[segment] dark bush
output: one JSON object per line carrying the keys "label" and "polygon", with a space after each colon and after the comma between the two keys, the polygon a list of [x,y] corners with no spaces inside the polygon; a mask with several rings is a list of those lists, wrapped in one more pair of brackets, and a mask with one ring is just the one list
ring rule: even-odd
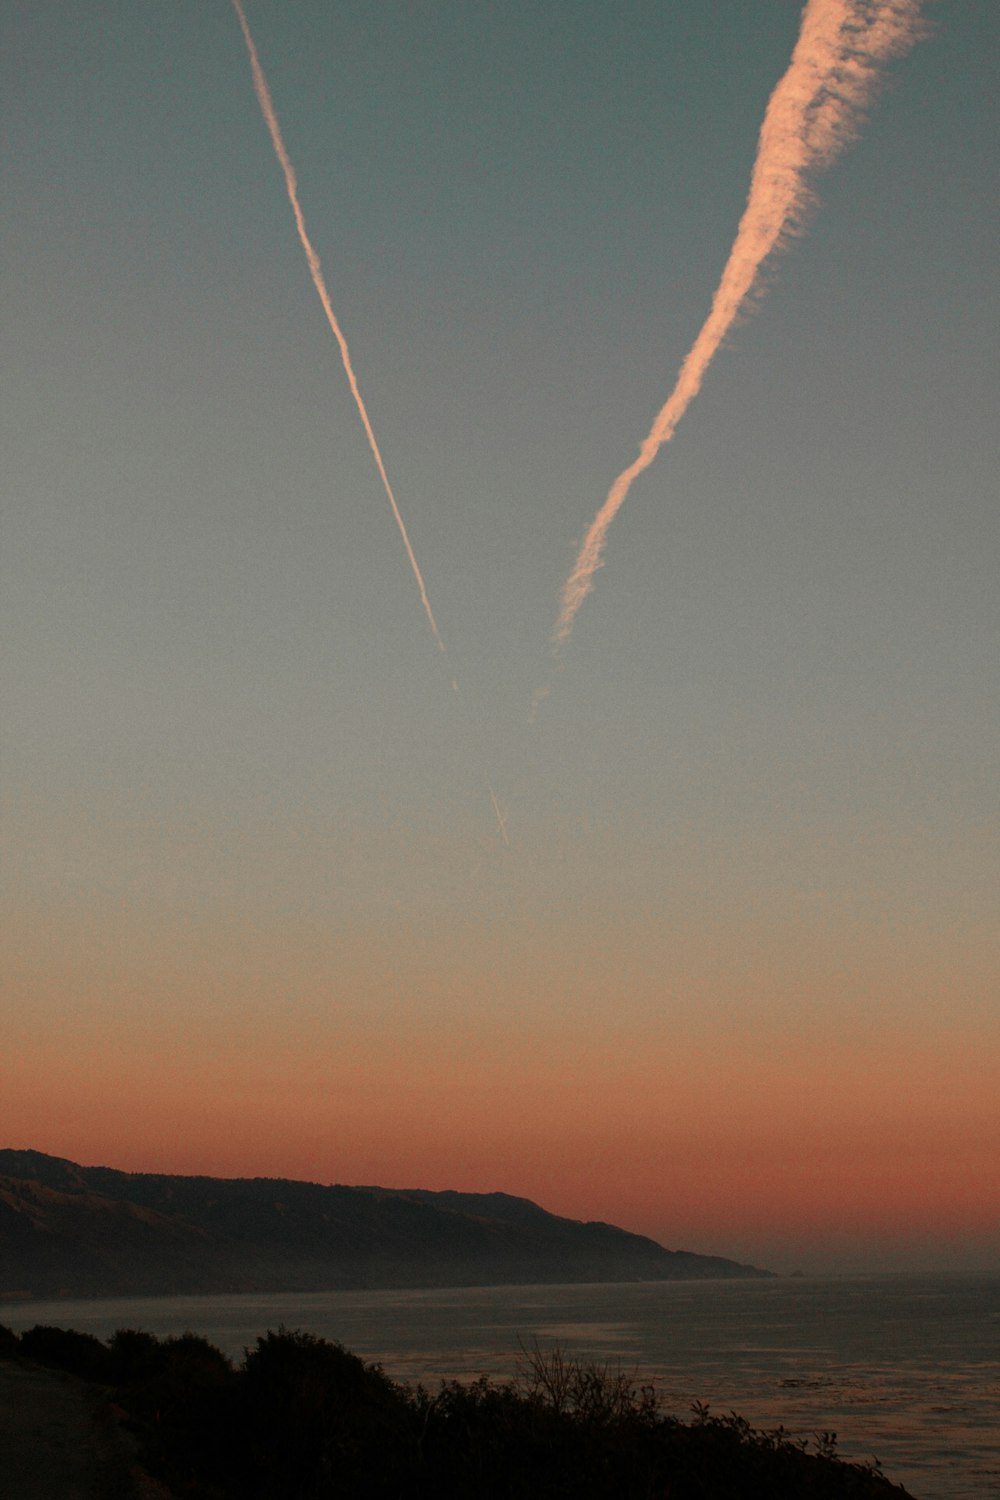
{"label": "dark bush", "polygon": [[154,1372],[161,1366],[160,1341],[154,1334],[134,1329],[121,1329],[116,1331],[108,1342],[111,1358],[111,1377],[115,1384],[135,1383]]}
{"label": "dark bush", "polygon": [[136,1414],[161,1420],[175,1410],[186,1407],[231,1384],[234,1374],[232,1363],[220,1350],[200,1336],[189,1333],[158,1340],[152,1336],[126,1331],[117,1333],[111,1341],[110,1356],[116,1382],[129,1396]]}
{"label": "dark bush", "polygon": [[17,1335],[8,1326],[0,1324],[0,1359],[16,1358],[20,1352],[20,1342]]}
{"label": "dark bush", "polygon": [[111,1383],[143,1445],[143,1463],[180,1500],[665,1500],[906,1500],[906,1493],[866,1466],[838,1461],[833,1434],[821,1434],[814,1453],[782,1431],[758,1432],[737,1415],[716,1416],[700,1405],[688,1423],[663,1415],[650,1388],[638,1387],[619,1371],[536,1350],[526,1355],[519,1379],[509,1382],[443,1383],[437,1394],[399,1385],[343,1347],[300,1331],[268,1331],[235,1369],[219,1350],[193,1333],[163,1340],[136,1330],[119,1330],[105,1347],[89,1335],[38,1326],[11,1343],[31,1358]]}
{"label": "dark bush", "polygon": [[759,1495],[774,1500],[889,1500],[890,1496],[906,1497],[904,1489],[890,1484],[871,1466],[841,1462],[825,1453],[806,1453],[806,1441],[792,1438],[781,1429],[765,1433],[754,1429],[734,1412],[721,1417],[710,1414],[707,1407],[696,1406],[694,1422],[676,1425],[669,1447],[671,1496],[679,1500],[701,1500],[705,1495],[726,1500],[756,1500]]}
{"label": "dark bush", "polygon": [[368,1364],[339,1345],[306,1333],[282,1328],[257,1339],[256,1348],[246,1351],[242,1374],[238,1413],[241,1430],[241,1451],[245,1459],[242,1494],[274,1500],[296,1500],[300,1497],[358,1493],[370,1500],[384,1494],[398,1494],[405,1466],[413,1451],[413,1409],[407,1392],[389,1380],[377,1365]]}
{"label": "dark bush", "polygon": [[20,1351],[24,1356],[47,1366],[69,1372],[88,1380],[103,1382],[110,1380],[111,1358],[107,1346],[91,1334],[44,1325],[36,1325],[20,1336]]}
{"label": "dark bush", "polygon": [[236,1375],[230,1360],[204,1338],[190,1333],[161,1340],[135,1330],[121,1330],[110,1340],[110,1355],[116,1376],[118,1402],[127,1410],[142,1441],[144,1461],[151,1471],[188,1495],[211,1493],[200,1486],[221,1484],[232,1465],[233,1432],[232,1413],[234,1405]]}
{"label": "dark bush", "polygon": [[657,1440],[671,1424],[658,1416],[650,1390],[636,1390],[626,1376],[601,1367],[565,1360],[560,1353],[542,1357],[535,1352],[520,1382],[496,1385],[484,1378],[471,1385],[446,1384],[435,1399],[427,1398],[423,1459],[430,1483],[425,1492],[472,1500],[531,1500],[535,1497],[605,1500],[663,1494],[662,1481],[657,1489]]}

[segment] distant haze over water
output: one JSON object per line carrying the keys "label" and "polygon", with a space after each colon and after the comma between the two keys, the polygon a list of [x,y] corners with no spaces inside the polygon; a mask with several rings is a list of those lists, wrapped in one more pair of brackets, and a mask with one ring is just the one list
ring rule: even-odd
{"label": "distant haze over water", "polygon": [[299,1327],[340,1342],[367,1359],[380,1361],[392,1377],[434,1385],[439,1379],[513,1375],[522,1345],[559,1346],[570,1355],[618,1364],[642,1381],[653,1378],[668,1410],[684,1416],[696,1399],[721,1412],[734,1409],[758,1427],[783,1427],[800,1436],[836,1430],[842,1457],[880,1460],[888,1477],[905,1485],[918,1500],[980,1500],[1000,1493],[1000,1276],[914,1275],[737,1282],[682,1282],[216,1297],[37,1302],[0,1306],[0,1320],[20,1331],[40,1321],[106,1336],[119,1327],[140,1327],[161,1335],[193,1330],[236,1357],[268,1327]]}

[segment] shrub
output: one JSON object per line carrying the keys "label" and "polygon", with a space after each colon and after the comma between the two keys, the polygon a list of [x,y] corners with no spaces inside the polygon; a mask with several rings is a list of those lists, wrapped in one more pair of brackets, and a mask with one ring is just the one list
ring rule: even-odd
{"label": "shrub", "polygon": [[104,1382],[110,1379],[111,1361],[109,1350],[101,1341],[91,1334],[44,1325],[36,1325],[20,1336],[20,1351],[24,1356],[44,1365],[66,1371],[92,1381]]}
{"label": "shrub", "polygon": [[304,1496],[358,1492],[370,1497],[396,1492],[407,1448],[411,1449],[412,1409],[406,1393],[386,1377],[380,1366],[368,1364],[335,1343],[283,1327],[258,1339],[255,1349],[246,1351],[240,1390],[241,1449],[246,1458],[242,1493],[274,1500],[295,1500]]}
{"label": "shrub", "polygon": [[154,1335],[144,1331],[132,1329],[118,1329],[108,1342],[111,1359],[111,1379],[118,1385],[139,1381],[159,1367],[160,1340]]}
{"label": "shrub", "polygon": [[906,1493],[869,1467],[837,1460],[834,1433],[818,1434],[815,1454],[783,1431],[759,1432],[733,1413],[719,1417],[697,1404],[688,1423],[661,1413],[652,1388],[638,1386],[618,1369],[575,1361],[559,1351],[526,1350],[517,1380],[442,1383],[437,1395],[400,1385],[338,1344],[283,1327],[258,1339],[238,1369],[209,1342],[191,1333],[162,1340],[137,1330],[119,1330],[106,1347],[89,1335],[38,1325],[19,1339],[0,1327],[0,1344],[63,1369],[112,1382],[143,1443],[143,1462],[182,1500],[508,1500],[683,1500],[906,1500]]}
{"label": "shrub", "polygon": [[232,1364],[220,1350],[200,1336],[189,1333],[161,1340],[137,1330],[119,1330],[110,1341],[110,1356],[116,1377],[118,1398],[135,1423],[143,1445],[144,1462],[155,1473],[191,1496],[200,1493],[200,1480],[213,1484],[223,1480],[232,1463],[234,1390],[236,1377]]}

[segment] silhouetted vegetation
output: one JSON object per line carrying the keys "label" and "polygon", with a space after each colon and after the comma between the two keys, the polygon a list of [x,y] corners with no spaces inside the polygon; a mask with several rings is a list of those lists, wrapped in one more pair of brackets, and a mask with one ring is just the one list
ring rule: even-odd
{"label": "silhouetted vegetation", "polygon": [[716,1416],[700,1405],[687,1422],[663,1414],[652,1387],[638,1387],[621,1371],[568,1359],[560,1352],[524,1351],[523,1367],[514,1381],[445,1382],[436,1393],[392,1382],[377,1364],[367,1363],[334,1342],[282,1328],[259,1337],[237,1367],[207,1341],[191,1333],[162,1340],[139,1330],[120,1330],[105,1344],[87,1334],[39,1326],[19,1338],[0,1328],[0,1348],[105,1384],[141,1442],[145,1466],[179,1500],[527,1500],[828,1500],[883,1500],[907,1495],[872,1467],[838,1460],[833,1433],[819,1434],[810,1453],[805,1442],[779,1431],[759,1432],[735,1414]]}
{"label": "silhouetted vegetation", "polygon": [[111,1371],[111,1358],[108,1347],[93,1335],[46,1325],[36,1325],[20,1337],[20,1350],[23,1355],[41,1364],[65,1370],[88,1380],[105,1383],[109,1380]]}

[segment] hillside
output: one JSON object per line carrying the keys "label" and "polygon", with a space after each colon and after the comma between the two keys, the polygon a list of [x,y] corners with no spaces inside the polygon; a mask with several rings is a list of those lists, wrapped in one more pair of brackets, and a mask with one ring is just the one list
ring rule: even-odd
{"label": "hillside", "polygon": [[607,1224],[561,1219],[525,1199],[504,1195],[322,1185],[282,1179],[227,1179],[127,1173],[104,1167],[88,1167],[33,1151],[0,1150],[0,1298],[290,1291],[547,1282],[578,1282],[762,1276],[768,1273],[726,1259],[666,1249],[654,1241]]}

